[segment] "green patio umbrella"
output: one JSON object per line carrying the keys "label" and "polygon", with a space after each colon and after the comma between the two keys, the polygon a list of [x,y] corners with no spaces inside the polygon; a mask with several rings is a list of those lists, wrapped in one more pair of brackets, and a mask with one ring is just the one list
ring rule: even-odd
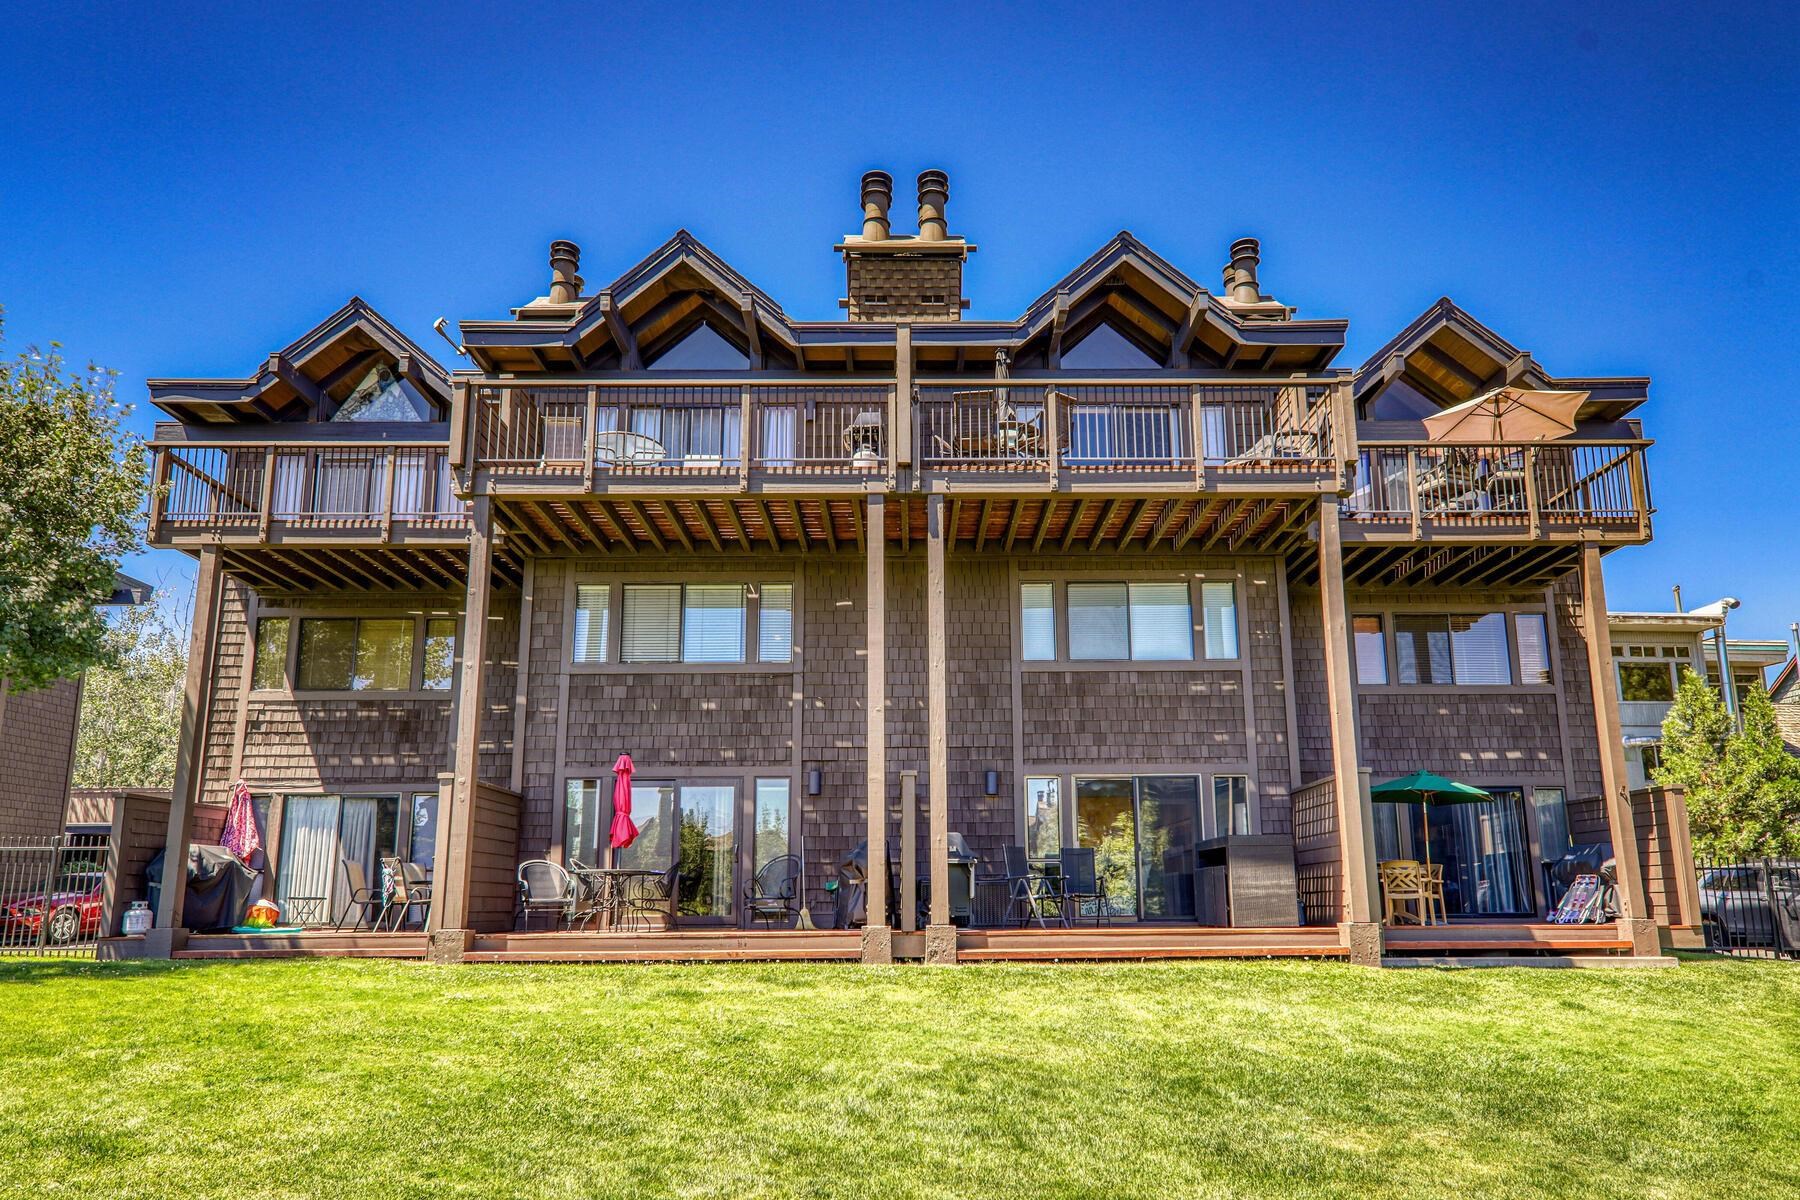
{"label": "green patio umbrella", "polygon": [[1486,791],[1428,772],[1420,771],[1372,786],[1370,792],[1372,800],[1383,802],[1418,803],[1423,807],[1426,826],[1425,845],[1425,867],[1430,868],[1428,813],[1430,804],[1452,804],[1491,801],[1493,796]]}

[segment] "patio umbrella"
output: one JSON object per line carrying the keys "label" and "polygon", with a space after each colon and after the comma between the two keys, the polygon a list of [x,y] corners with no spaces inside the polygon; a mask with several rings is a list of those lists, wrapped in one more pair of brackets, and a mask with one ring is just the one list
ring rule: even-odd
{"label": "patio umbrella", "polygon": [[631,782],[634,765],[628,754],[621,754],[614,764],[615,784],[613,796],[613,813],[609,834],[609,844],[614,851],[630,846],[638,836],[639,830],[632,820],[631,807]]}
{"label": "patio umbrella", "polygon": [[1425,839],[1425,866],[1431,866],[1428,822],[1430,805],[1468,803],[1491,801],[1493,796],[1486,791],[1428,772],[1421,771],[1375,785],[1370,790],[1372,800],[1383,802],[1418,803],[1422,806],[1424,822],[1427,826]]}
{"label": "patio umbrella", "polygon": [[1508,386],[1495,389],[1424,419],[1424,423],[1431,441],[1443,443],[1476,443],[1538,441],[1559,438],[1574,431],[1577,411],[1589,392],[1537,390]]}

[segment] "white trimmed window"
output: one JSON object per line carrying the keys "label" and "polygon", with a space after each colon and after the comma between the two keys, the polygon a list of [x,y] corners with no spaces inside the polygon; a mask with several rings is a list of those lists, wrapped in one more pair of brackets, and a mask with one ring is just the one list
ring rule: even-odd
{"label": "white trimmed window", "polygon": [[[1021,658],[1030,662],[1054,661],[1061,657],[1080,662],[1185,662],[1234,659],[1239,655],[1235,582],[1178,580],[1023,582],[1020,587]],[[1067,653],[1059,656],[1059,631]],[[1194,620],[1198,600],[1200,621]]]}
{"label": "white trimmed window", "polygon": [[572,635],[571,661],[576,664],[686,664],[791,663],[794,654],[793,583],[706,582],[581,584],[577,586]]}

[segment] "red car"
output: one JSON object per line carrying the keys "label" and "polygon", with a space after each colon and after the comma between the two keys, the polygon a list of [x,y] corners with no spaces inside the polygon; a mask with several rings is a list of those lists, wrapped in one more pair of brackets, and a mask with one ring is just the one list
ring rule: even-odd
{"label": "red car", "polygon": [[[98,934],[101,926],[104,873],[99,871],[70,873],[62,880],[63,888],[50,894],[46,943],[61,946]],[[18,897],[6,902],[0,912],[0,929],[5,943],[16,946],[34,943],[46,918],[43,892]]]}

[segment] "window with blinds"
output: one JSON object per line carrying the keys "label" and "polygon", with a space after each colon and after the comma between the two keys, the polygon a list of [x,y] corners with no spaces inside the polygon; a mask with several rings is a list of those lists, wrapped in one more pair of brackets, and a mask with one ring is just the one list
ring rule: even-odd
{"label": "window with blinds", "polygon": [[681,661],[691,663],[732,663],[745,661],[745,590],[742,584],[708,584],[685,586],[682,616]]}
{"label": "window with blinds", "polygon": [[1025,661],[1048,661],[1056,658],[1056,641],[1054,599],[1054,585],[1049,582],[1029,582],[1021,584],[1021,634],[1022,656]]}
{"label": "window with blinds", "polygon": [[1236,659],[1239,655],[1237,610],[1234,581],[1203,581],[1201,585],[1202,607],[1206,657],[1210,659]]}
{"label": "window with blinds", "polygon": [[611,590],[610,585],[581,585],[577,587],[573,644],[573,662],[578,663],[597,663],[606,661],[609,636]]}
{"label": "window with blinds", "polygon": [[766,583],[759,586],[758,623],[758,660],[767,663],[785,663],[793,661],[793,585],[789,583]]}
{"label": "window with blinds", "polygon": [[[1395,649],[1401,685],[1511,685],[1513,681],[1507,614],[1500,612],[1472,614],[1396,614],[1394,618]],[[1541,615],[1536,632],[1542,666],[1526,669],[1526,682],[1538,682],[1532,671],[1541,670],[1543,680],[1548,678],[1547,645]]]}
{"label": "window with blinds", "polygon": [[1512,680],[1509,646],[1505,614],[1495,612],[1474,616],[1461,614],[1450,617],[1453,666],[1455,681],[1459,684],[1510,684]]}
{"label": "window with blinds", "polygon": [[1378,615],[1361,615],[1352,617],[1352,630],[1358,683],[1365,685],[1384,685],[1388,683],[1386,643],[1382,617]]}
{"label": "window with blinds", "polygon": [[1130,657],[1128,586],[1123,583],[1099,583],[1079,582],[1066,585],[1070,657],[1075,660],[1122,660]]}
{"label": "window with blinds", "polygon": [[1150,661],[1193,659],[1193,628],[1188,584],[1184,581],[1133,583],[1128,586],[1130,637],[1130,656],[1133,660]]}
{"label": "window with blinds", "polygon": [[681,660],[682,587],[678,584],[626,585],[623,589],[621,660],[626,663],[673,663]]}
{"label": "window with blinds", "polygon": [[1517,613],[1514,618],[1517,636],[1521,678],[1520,682],[1526,684],[1548,684],[1552,682],[1547,624],[1546,616],[1542,613]]}

